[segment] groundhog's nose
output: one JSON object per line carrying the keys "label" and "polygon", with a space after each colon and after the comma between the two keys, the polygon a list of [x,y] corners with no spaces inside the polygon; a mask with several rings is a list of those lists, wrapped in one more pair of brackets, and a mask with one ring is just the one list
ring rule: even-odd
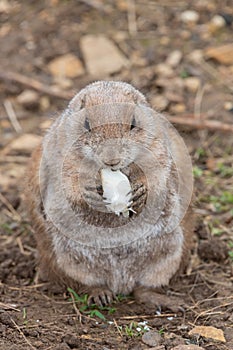
{"label": "groundhog's nose", "polygon": [[120,163],[120,159],[119,158],[115,158],[117,159],[105,160],[104,163],[105,165],[110,166],[115,166],[119,164]]}

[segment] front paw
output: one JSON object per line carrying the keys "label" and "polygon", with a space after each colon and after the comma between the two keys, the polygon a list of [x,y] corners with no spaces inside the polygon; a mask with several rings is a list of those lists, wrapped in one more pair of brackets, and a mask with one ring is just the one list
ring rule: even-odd
{"label": "front paw", "polygon": [[147,189],[145,185],[141,183],[139,184],[134,184],[132,190],[132,195],[130,200],[132,203],[131,207],[138,213],[142,209],[146,202],[147,194]]}
{"label": "front paw", "polygon": [[116,297],[113,292],[106,288],[97,287],[92,289],[88,299],[88,305],[95,304],[99,306],[106,306],[112,303],[116,298]]}
{"label": "front paw", "polygon": [[105,203],[100,191],[98,188],[87,186],[89,187],[86,187],[83,193],[83,199],[87,204],[90,207],[94,210],[99,211],[106,212],[106,203]]}

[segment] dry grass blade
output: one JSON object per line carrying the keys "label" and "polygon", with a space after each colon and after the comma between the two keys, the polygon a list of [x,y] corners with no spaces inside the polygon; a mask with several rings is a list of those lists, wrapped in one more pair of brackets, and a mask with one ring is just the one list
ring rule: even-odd
{"label": "dry grass blade", "polygon": [[21,222],[22,220],[21,216],[18,213],[7,199],[7,198],[4,197],[0,191],[0,200],[7,208],[13,216],[16,221]]}
{"label": "dry grass blade", "polygon": [[2,72],[1,70],[0,75],[0,79],[2,80],[13,81],[18,83],[29,87],[33,89],[55,97],[60,98],[67,100],[70,100],[74,95],[73,93],[69,92],[62,91],[55,87],[49,86],[44,84],[40,82],[35,79],[27,77],[19,73],[13,72]]}
{"label": "dry grass blade", "polygon": [[6,99],[3,103],[5,109],[8,117],[13,127],[17,133],[21,133],[22,132],[22,128],[17,119],[17,117],[12,105],[11,101],[7,100]]}
{"label": "dry grass blade", "polygon": [[72,300],[73,307],[76,313],[76,314],[78,317],[80,323],[82,322],[82,318],[83,316],[80,312],[76,305],[75,299],[72,293],[70,291],[70,295]]}
{"label": "dry grass blade", "polygon": [[114,324],[121,338],[122,336],[123,338],[123,335],[121,331],[121,329],[117,323],[115,319],[113,320],[114,322]]}
{"label": "dry grass blade", "polygon": [[36,349],[27,338],[24,334],[23,332],[14,320],[10,317],[11,321],[15,327],[19,332],[24,339],[26,343],[30,346],[31,349],[36,350]]}
{"label": "dry grass blade", "polygon": [[20,310],[16,308],[14,308],[16,307],[10,304],[7,304],[0,302],[0,308],[4,309],[5,310],[13,310],[19,312],[20,312]]}
{"label": "dry grass blade", "polygon": [[136,12],[136,5],[134,0],[129,0],[127,1],[128,17],[128,30],[130,34],[130,35],[135,36],[137,33],[137,29]]}
{"label": "dry grass blade", "polygon": [[24,255],[28,256],[31,255],[31,252],[26,252],[23,246],[23,245],[22,241],[20,237],[18,237],[17,236],[16,241],[19,247],[21,254]]}
{"label": "dry grass blade", "polygon": [[228,124],[224,123],[214,120],[207,120],[203,118],[205,117],[201,115],[201,117],[197,119],[193,118],[195,117],[187,115],[179,117],[175,116],[168,116],[168,120],[173,123],[191,127],[195,129],[207,129],[215,131],[229,132],[233,133],[233,124]]}
{"label": "dry grass blade", "polygon": [[194,323],[195,325],[197,321],[200,317],[204,317],[209,315],[220,314],[224,314],[224,311],[214,311],[216,310],[227,307],[228,306],[229,306],[233,305],[233,302],[229,303],[225,303],[209,309],[203,311],[198,314],[197,315],[194,321]]}

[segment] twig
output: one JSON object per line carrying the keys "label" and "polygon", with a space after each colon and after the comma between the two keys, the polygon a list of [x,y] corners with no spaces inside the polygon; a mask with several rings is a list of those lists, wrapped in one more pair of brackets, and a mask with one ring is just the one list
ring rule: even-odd
{"label": "twig", "polygon": [[195,119],[193,115],[185,115],[181,117],[173,116],[167,116],[168,120],[173,123],[192,127],[196,129],[207,129],[211,130],[229,132],[233,132],[233,125],[231,124],[223,123],[216,120],[205,120],[202,115],[201,118]]}
{"label": "twig", "polygon": [[21,133],[22,132],[22,128],[17,119],[17,117],[12,105],[12,103],[8,100],[6,99],[3,103],[5,109],[8,117],[13,127],[17,133]]}
{"label": "twig", "polygon": [[210,314],[221,313],[223,312],[219,311],[214,311],[216,310],[220,308],[220,309],[225,307],[230,306],[233,304],[231,303],[224,303],[226,304],[219,305],[215,307],[203,311],[198,314],[194,321],[194,324],[196,324],[196,322],[199,318]]}
{"label": "twig", "polygon": [[44,93],[49,95],[67,100],[69,100],[75,95],[71,92],[60,91],[57,87],[52,86],[48,86],[32,78],[27,77],[19,73],[13,72],[6,72],[0,71],[0,78],[1,80],[14,81],[21,84],[29,87],[33,89]]}
{"label": "twig", "polygon": [[119,317],[119,319],[124,320],[142,319],[153,318],[159,318],[174,317],[177,315],[173,313],[170,314],[166,314],[154,315],[143,315],[127,316]]}
{"label": "twig", "polygon": [[137,34],[137,30],[136,13],[136,8],[135,1],[133,0],[127,0],[127,5],[128,13],[127,11],[128,19],[128,30],[130,34],[130,35],[135,36]]}
{"label": "twig", "polygon": [[14,325],[15,327],[19,332],[24,339],[27,344],[34,350],[36,350],[36,349],[26,337],[23,332],[14,320],[10,317],[11,321]]}
{"label": "twig", "polygon": [[195,99],[194,106],[194,115],[195,119],[201,119],[201,105],[203,97],[205,91],[206,85],[202,86],[204,87],[201,86],[198,88]]}
{"label": "twig", "polygon": [[49,283],[42,283],[35,285],[26,286],[20,287],[12,287],[8,285],[3,283],[0,280],[0,286],[3,286],[11,290],[21,291],[24,290],[26,291],[27,290],[35,289],[46,285],[47,284]]}
{"label": "twig", "polygon": [[120,326],[119,327],[115,319],[113,320],[114,322],[114,324],[117,330],[121,337],[123,337],[122,332]]}
{"label": "twig", "polygon": [[13,310],[19,312],[21,311],[10,304],[5,304],[1,302],[0,303],[0,308],[2,308],[6,310]]}
{"label": "twig", "polygon": [[0,200],[7,208],[13,215],[15,219],[16,220],[20,222],[22,221],[22,218],[21,217],[14,208],[11,204],[7,199],[7,198],[4,197],[0,191]]}
{"label": "twig", "polygon": [[71,295],[73,307],[78,317],[80,324],[82,321],[82,316],[83,316],[80,312],[76,305],[76,303],[73,295],[70,291],[70,297]]}
{"label": "twig", "polygon": [[20,237],[18,237],[17,236],[16,241],[19,247],[21,254],[27,256],[31,255],[31,252],[26,252],[23,246],[22,241]]}

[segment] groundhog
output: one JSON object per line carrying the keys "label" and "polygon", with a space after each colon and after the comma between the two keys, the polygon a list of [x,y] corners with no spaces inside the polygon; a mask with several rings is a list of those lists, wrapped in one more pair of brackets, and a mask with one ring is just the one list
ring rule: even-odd
{"label": "groundhog", "polygon": [[[185,267],[189,250],[189,243],[192,236],[191,217],[188,209],[192,195],[192,171],[191,162],[183,140],[164,116],[150,108],[144,96],[132,86],[124,82],[101,81],[90,84],[80,91],[70,102],[67,108],[54,122],[45,136],[41,144],[33,153],[27,173],[26,197],[29,214],[35,233],[38,250],[40,275],[42,279],[89,292],[89,301],[102,305],[110,304],[116,295],[134,293],[139,300],[157,303],[156,291],[159,287],[168,285],[171,278]],[[131,189],[123,199],[125,207],[124,212],[114,211],[111,206],[113,199],[110,192],[108,202],[104,196],[103,179],[100,172],[104,169],[108,169],[119,174],[123,174]],[[115,190],[114,180],[111,188]]]}

